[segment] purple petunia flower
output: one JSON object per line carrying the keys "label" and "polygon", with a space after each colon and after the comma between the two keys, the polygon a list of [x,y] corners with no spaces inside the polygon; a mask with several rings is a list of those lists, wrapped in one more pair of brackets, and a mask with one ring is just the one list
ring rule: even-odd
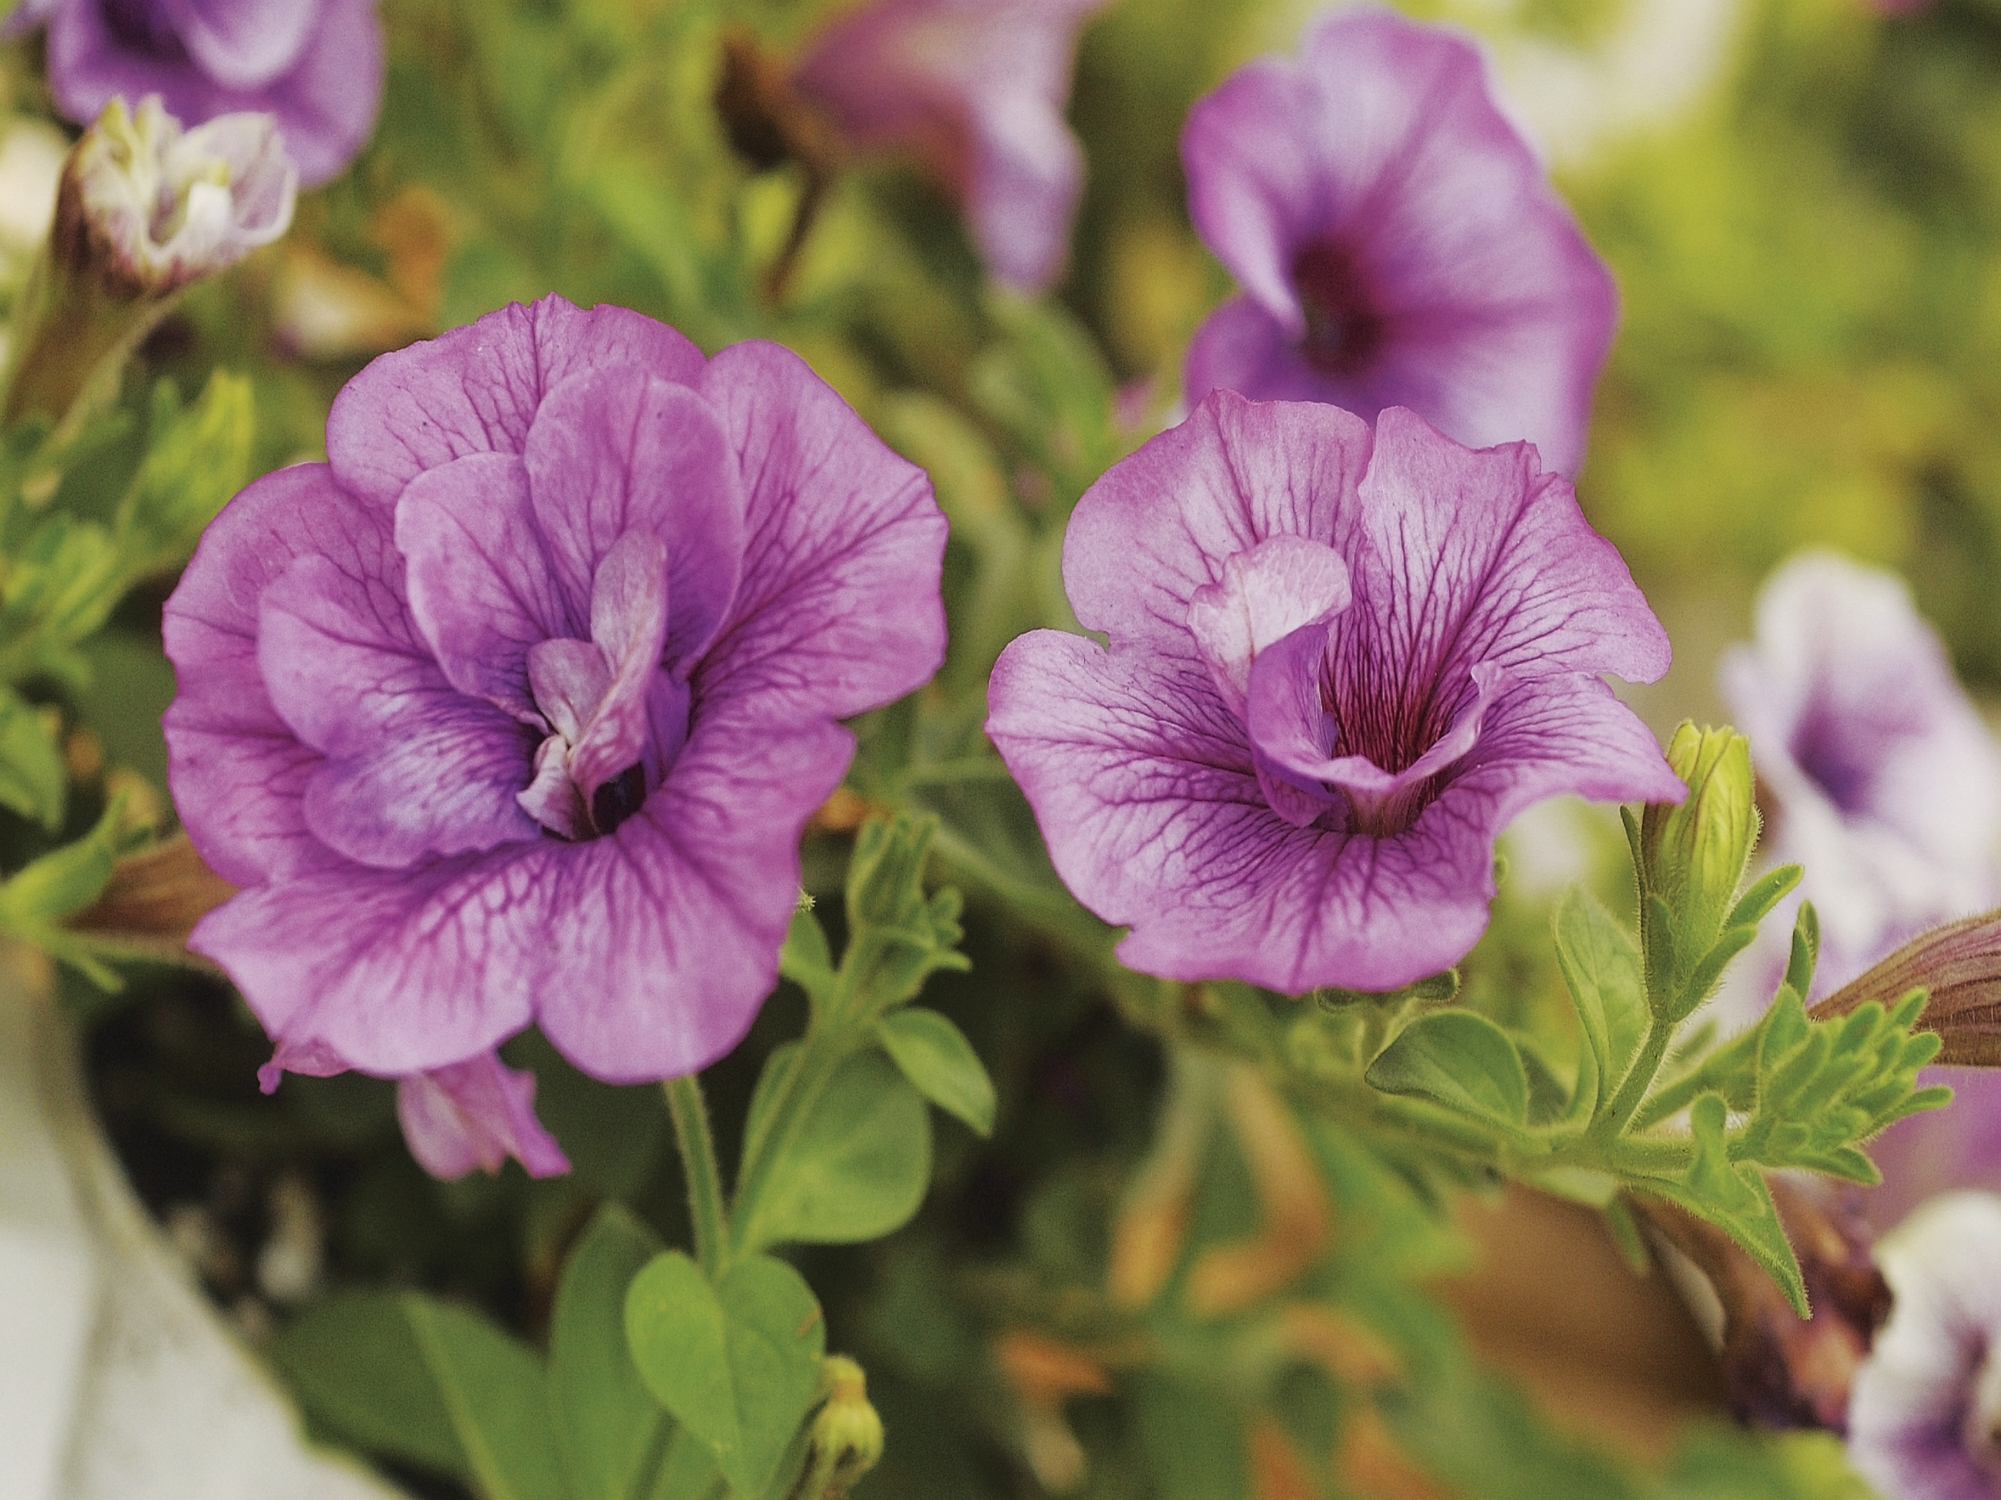
{"label": "purple petunia flower", "polygon": [[982,257],[997,278],[1023,291],[1043,291],[1062,271],[1083,175],[1082,151],[1064,120],[1077,36],[1086,18],[1108,0],[879,0],[829,26],[800,65],[793,80],[800,93],[829,114],[848,139],[861,148],[911,148],[960,196]]}
{"label": "purple petunia flower", "polygon": [[1243,67],[1192,108],[1181,143],[1195,227],[1244,289],[1205,322],[1189,350],[1183,381],[1191,404],[1218,387],[1257,399],[1327,401],[1370,418],[1385,407],[1407,406],[1459,441],[1480,446],[1527,438],[1558,473],[1574,474],[1582,459],[1592,392],[1617,320],[1616,288],[1532,153],[1491,100],[1480,55],[1468,41],[1375,9],[1328,15],[1305,34],[1300,61],[1270,57]]}
{"label": "purple petunia flower", "polygon": [[1934,1200],[1878,1247],[1877,1258],[1896,1296],[1889,1322],[1876,1336],[1869,1358],[1856,1375],[1848,1413],[1848,1451],[1856,1470],[1883,1494],[1903,1500],[1991,1500],[2001,1493],[2001,1277],[2001,1197],[1959,1192]]}
{"label": "purple petunia flower", "polygon": [[[165,720],[174,797],[198,852],[242,893],[201,921],[190,944],[226,969],[277,1042],[276,1069],[407,1075],[469,1065],[533,1022],[584,1071],[617,1082],[697,1070],[735,1044],[768,991],[796,897],[800,829],[842,777],[854,742],[835,721],[897,698],[929,678],[943,656],[939,578],[946,525],[921,471],[891,453],[799,359],[776,345],[745,342],[706,359],[674,330],[618,307],[584,312],[553,296],[376,360],[340,393],[327,425],[328,461],[271,473],[238,495],[212,525],[165,611],[165,640],[181,689]],[[433,1079],[461,1108],[467,1092]]]}
{"label": "purple petunia flower", "polygon": [[531,1177],[560,1176],[571,1169],[567,1158],[533,1113],[534,1075],[508,1068],[490,1051],[458,1064],[398,1080],[397,1114],[412,1155],[433,1176],[450,1181],[466,1175],[476,1167],[495,1173],[510,1155],[520,1161]]}
{"label": "purple petunia flower", "polygon": [[[1774,863],[1798,862],[1805,871],[1799,893],[1815,903],[1823,935],[1816,989],[1831,992],[1925,927],[1992,906],[2001,896],[1995,849],[2001,838],[2001,752],[1957,681],[1941,641],[1913,609],[1908,591],[1896,576],[1823,551],[1798,556],[1773,574],[1758,599],[1755,644],[1734,648],[1719,665],[1719,683],[1735,722],[1748,735],[1769,815],[1764,851]],[[1782,942],[1787,918],[1767,923]]]}
{"label": "purple petunia flower", "polygon": [[[1813,900],[1822,930],[1815,995],[1828,995],[1928,927],[1993,906],[2001,897],[2001,751],[1958,683],[1942,642],[1916,612],[1902,579],[1829,552],[1809,552],[1787,562],[1765,583],[1756,608],[1756,641],[1725,653],[1718,681],[1735,723],[1749,736],[1768,821],[1761,851],[1767,864],[1800,863],[1804,874],[1794,894],[1762,925],[1758,943],[1733,970],[1714,1003],[1720,1021],[1738,1028],[1760,1016],[1783,975],[1798,901]],[[1892,1227],[1919,1201],[1949,1186],[2001,1183],[2001,1077],[1978,1069],[1928,1069],[1920,1081],[1954,1086],[1954,1105],[1897,1122],[1870,1147],[1885,1182],[1863,1196],[1865,1214],[1878,1229]]]}
{"label": "purple petunia flower", "polygon": [[1115,466],[1078,503],[1066,538],[1063,575],[1080,622],[1109,636],[1109,650],[1081,636],[1039,630],[1012,643],[992,675],[988,732],[1033,805],[1058,872],[1087,908],[1132,930],[1118,951],[1132,968],[1176,979],[1235,977],[1289,992],[1320,986],[1388,990],[1449,967],[1469,950],[1485,926],[1496,834],[1526,805],[1555,794],[1679,801],[1686,793],[1652,738],[1597,674],[1652,681],[1668,667],[1669,643],[1615,550],[1584,523],[1569,483],[1541,469],[1528,444],[1469,451],[1401,408],[1383,411],[1374,428],[1332,405],[1252,402],[1217,391],[1189,419]]}
{"label": "purple petunia flower", "polygon": [[114,97],[161,96],[169,113],[188,127],[234,112],[274,114],[304,185],[315,186],[337,176],[368,139],[380,104],[384,69],[383,41],[373,0],[30,0],[7,19],[13,33],[46,22],[49,84],[61,113],[80,124],[90,121]]}

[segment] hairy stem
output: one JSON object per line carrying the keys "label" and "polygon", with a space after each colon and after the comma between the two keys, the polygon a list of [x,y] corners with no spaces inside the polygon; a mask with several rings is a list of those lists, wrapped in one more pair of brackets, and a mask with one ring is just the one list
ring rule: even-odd
{"label": "hairy stem", "polygon": [[730,1250],[729,1223],[705,1100],[697,1076],[690,1074],[665,1081],[663,1085],[686,1176],[697,1260],[713,1282],[725,1269]]}

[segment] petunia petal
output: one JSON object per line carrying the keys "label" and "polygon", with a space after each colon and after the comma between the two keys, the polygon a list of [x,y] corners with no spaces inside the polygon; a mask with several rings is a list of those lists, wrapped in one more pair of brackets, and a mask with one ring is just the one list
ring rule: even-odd
{"label": "petunia petal", "polygon": [[321,755],[299,738],[273,705],[257,663],[258,605],[268,584],[301,556],[325,557],[358,574],[380,573],[392,566],[390,543],[378,514],[356,505],[335,485],[325,465],[303,465],[274,472],[253,483],[210,524],[163,615],[164,646],[177,671],[178,695],[164,716],[172,791],[195,847],[209,865],[233,884],[246,885],[313,867],[328,857],[306,827],[301,799]]}
{"label": "petunia petal", "polygon": [[519,1160],[530,1177],[558,1176],[571,1170],[568,1159],[534,1114],[535,1076],[509,1068],[490,1051],[460,1063],[406,1077],[397,1086],[397,1113],[411,1153],[431,1175],[448,1181],[464,1176],[476,1167],[496,1173],[509,1156]]}
{"label": "petunia petal", "polygon": [[895,454],[796,355],[774,344],[751,341],[722,350],[708,365],[700,389],[721,413],[742,464],[747,490],[747,530],[742,582],[729,619],[697,675],[697,696],[752,698],[776,722],[794,722],[812,713],[844,718],[891,701],[929,680],[944,658],[945,624],[939,588],[947,526],[923,472]]}
{"label": "petunia petal", "polygon": [[1312,622],[1323,623],[1348,606],[1350,594],[1346,564],[1333,548],[1307,538],[1281,534],[1223,561],[1221,579],[1195,590],[1187,623],[1226,703],[1243,712],[1253,667],[1260,653]]}
{"label": "petunia petal", "polygon": [[1438,971],[1460,959],[1484,927],[1491,890],[1490,843],[1454,819],[1424,820],[1398,840],[1378,840],[1288,824],[1272,811],[1260,789],[1241,733],[1200,666],[1101,648],[1081,637],[1040,630],[1018,640],[1004,652],[991,681],[989,733],[1030,799],[1059,874],[1080,900],[1104,920],[1132,927],[1119,953],[1134,968],[1175,979],[1237,978],[1293,993],[1322,985],[1385,990]]}
{"label": "petunia petal", "polygon": [[301,740],[328,758],[306,785],[305,822],[319,841],[362,863],[397,869],[431,853],[455,854],[534,837],[537,829],[515,800],[526,780],[535,734],[501,709],[455,692],[417,641],[401,606],[394,570],[385,577],[347,571],[324,554],[298,558],[261,593],[257,664],[275,708]]}
{"label": "petunia petal", "polygon": [[527,654],[536,644],[552,638],[582,638],[589,634],[587,610],[573,610],[551,571],[547,546],[530,501],[526,468],[518,455],[471,454],[413,478],[395,505],[395,541],[405,560],[410,615],[448,681],[461,692],[491,701],[525,718],[536,710],[528,682]]}
{"label": "petunia petal", "polygon": [[535,418],[524,453],[533,502],[558,586],[574,612],[589,618],[598,571],[621,538],[637,529],[665,543],[666,661],[673,668],[693,661],[715,635],[736,593],[745,529],[742,469],[714,409],[692,390],[626,367],[590,371],[571,377],[548,394]]}
{"label": "petunia petal", "polygon": [[1348,556],[1356,602],[1351,615],[1375,622],[1368,634],[1345,632],[1336,652],[1336,678],[1349,671],[1407,684],[1407,691],[1423,694],[1432,683],[1459,680],[1481,661],[1535,672],[1606,671],[1640,683],[1658,679],[1671,660],[1667,638],[1613,545],[1590,529],[1566,480],[1539,470],[1533,450],[1521,444],[1474,452],[1444,437],[1415,414],[1394,407],[1379,418],[1369,468],[1359,487],[1361,532]]}
{"label": "petunia petal", "polygon": [[188,52],[217,83],[231,89],[251,89],[267,84],[296,64],[319,18],[317,0],[182,0],[178,7],[178,36]]}
{"label": "petunia petal", "polygon": [[1066,590],[1082,624],[1121,641],[1143,641],[1156,650],[1188,658],[1194,651],[1188,616],[1197,591],[1220,581],[1224,561],[1280,534],[1303,537],[1341,549],[1371,445],[1370,432],[1359,420],[1330,406],[1279,403],[1254,405],[1229,392],[1216,392],[1179,426],[1159,435],[1099,479],[1077,504],[1066,537],[1063,562]]}
{"label": "petunia petal", "polygon": [[577,372],[612,366],[633,366],[658,379],[692,384],[704,367],[700,351],[673,328],[626,309],[604,305],[586,312],[553,294],[531,305],[513,304],[438,337],[380,357],[349,382],[334,402],[327,426],[328,457],[343,486],[359,497],[390,506],[416,475],[472,453],[523,453],[538,407],[549,392]]}
{"label": "petunia petal", "polygon": [[736,1044],[776,982],[776,956],[797,903],[799,838],[806,821],[842,779],[854,742],[844,729],[827,722],[776,730],[759,714],[726,711],[699,717],[666,782],[614,834],[573,848],[542,930],[563,981],[549,987],[538,1008],[540,1028],[573,1063],[597,1077],[620,1082],[676,1076],[704,1067]]}

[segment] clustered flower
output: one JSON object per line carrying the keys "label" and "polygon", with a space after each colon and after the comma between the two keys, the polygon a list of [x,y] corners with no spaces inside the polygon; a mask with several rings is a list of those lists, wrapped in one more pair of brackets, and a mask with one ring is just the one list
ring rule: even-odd
{"label": "clustered flower", "polygon": [[741,343],[707,360],[674,330],[619,308],[582,312],[554,296],[377,360],[342,391],[327,425],[328,462],[283,469],[252,484],[217,517],[165,611],[165,640],[181,689],[165,720],[175,801],[199,853],[242,893],[201,921],[189,945],[224,966],[278,1044],[266,1086],[283,1070],[429,1076],[404,1088],[401,1112],[425,1161],[447,1166],[509,1150],[535,1165],[560,1160],[532,1124],[525,1087],[491,1060],[494,1046],[532,1023],[590,1074],[620,1082],[697,1070],[735,1044],[776,979],[776,956],[796,900],[801,827],[842,778],[854,741],[835,721],[900,696],[930,677],[944,653],[939,577],[946,526],[922,473],[891,453],[796,356],[772,344]]}

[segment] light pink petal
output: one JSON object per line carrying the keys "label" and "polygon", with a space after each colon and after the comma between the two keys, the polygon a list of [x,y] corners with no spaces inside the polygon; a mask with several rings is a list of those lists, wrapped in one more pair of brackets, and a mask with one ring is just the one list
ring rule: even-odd
{"label": "light pink petal", "polygon": [[892,452],[797,356],[777,345],[753,341],[730,346],[710,361],[700,389],[722,415],[741,463],[747,491],[747,539],[740,586],[730,619],[697,673],[697,698],[740,697],[776,722],[798,722],[810,715],[847,717],[894,700],[929,680],[944,658],[945,624],[939,589],[947,525],[923,472]]}
{"label": "light pink petal", "polygon": [[566,1157],[532,1110],[536,1081],[531,1073],[509,1069],[490,1051],[466,1061],[400,1079],[397,1094],[397,1112],[411,1153],[429,1173],[443,1180],[456,1180],[476,1168],[496,1173],[510,1155],[520,1161],[530,1177],[560,1176],[571,1169]]}
{"label": "light pink petal", "polygon": [[391,506],[415,475],[472,453],[523,453],[531,424],[545,396],[574,373],[615,366],[633,366],[658,379],[692,384],[704,366],[699,349],[668,326],[620,307],[602,306],[585,312],[553,294],[532,305],[513,304],[436,338],[380,357],[348,383],[334,402],[326,433],[330,460],[343,485],[359,497]]}
{"label": "light pink petal", "polygon": [[668,550],[653,533],[635,528],[617,541],[598,568],[592,605],[593,639],[611,671],[599,703],[571,756],[571,774],[586,798],[592,798],[603,783],[641,761],[648,742],[650,689],[661,673],[660,662],[669,627],[670,601],[664,581]]}
{"label": "light pink petal", "polygon": [[1195,590],[1187,623],[1226,703],[1242,712],[1254,664],[1260,653],[1311,622],[1325,622],[1349,605],[1350,593],[1346,564],[1331,547],[1302,537],[1280,534],[1224,561],[1220,581]]}

